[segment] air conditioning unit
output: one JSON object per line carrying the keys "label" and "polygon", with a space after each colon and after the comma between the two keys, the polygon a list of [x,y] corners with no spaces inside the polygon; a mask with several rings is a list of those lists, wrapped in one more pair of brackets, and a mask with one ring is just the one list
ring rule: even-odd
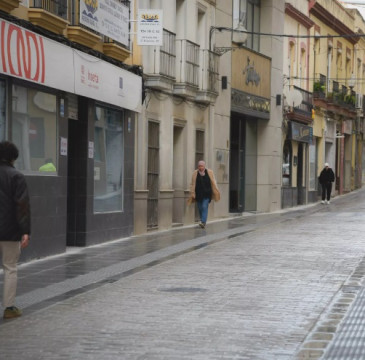
{"label": "air conditioning unit", "polygon": [[356,94],[356,105],[355,105],[357,109],[362,109],[363,107],[363,95],[361,94]]}

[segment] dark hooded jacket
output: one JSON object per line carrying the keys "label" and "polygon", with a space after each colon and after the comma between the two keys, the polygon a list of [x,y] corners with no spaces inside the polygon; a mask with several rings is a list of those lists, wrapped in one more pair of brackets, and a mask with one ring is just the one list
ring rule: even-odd
{"label": "dark hooded jacket", "polygon": [[22,235],[26,234],[30,235],[31,228],[30,213],[30,200],[24,175],[9,164],[4,162],[0,162],[0,241],[21,241]]}
{"label": "dark hooded jacket", "polygon": [[335,176],[333,170],[330,168],[326,169],[325,167],[321,172],[319,178],[319,182],[324,185],[331,182],[334,182],[335,178]]}

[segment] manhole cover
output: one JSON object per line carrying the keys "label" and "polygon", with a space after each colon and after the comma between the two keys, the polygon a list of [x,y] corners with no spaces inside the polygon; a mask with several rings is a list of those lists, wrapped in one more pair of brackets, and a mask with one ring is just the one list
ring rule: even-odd
{"label": "manhole cover", "polygon": [[186,292],[184,293],[204,292],[208,290],[206,289],[200,288],[188,287],[175,287],[171,288],[159,289],[159,291],[170,292]]}

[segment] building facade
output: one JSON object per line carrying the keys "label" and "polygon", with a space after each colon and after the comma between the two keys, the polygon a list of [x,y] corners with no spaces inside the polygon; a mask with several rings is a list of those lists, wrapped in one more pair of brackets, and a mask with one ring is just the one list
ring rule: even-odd
{"label": "building facade", "polygon": [[232,60],[231,118],[230,123],[230,156],[229,209],[231,213],[239,213],[247,211],[272,212],[281,208],[281,142],[282,136],[281,129],[282,103],[281,99],[282,89],[283,57],[283,39],[275,36],[261,36],[260,33],[275,34],[282,34],[284,30],[284,4],[279,2],[264,0],[249,0],[247,1],[233,1],[233,29],[245,28],[248,33],[247,40],[237,37],[232,37],[232,45],[233,49]]}
{"label": "building facade", "polygon": [[146,97],[137,124],[136,140],[135,233],[143,233],[150,230],[168,229],[174,226],[192,224],[197,218],[197,212],[194,206],[187,206],[191,176],[199,160],[205,160],[208,167],[214,170],[222,196],[221,202],[210,205],[209,217],[215,218],[228,215],[228,190],[229,102],[229,82],[222,86],[221,74],[230,77],[230,55],[223,59],[211,47],[214,27],[218,25],[230,27],[232,15],[230,2],[205,0],[151,1],[140,1],[137,2],[139,9],[163,9],[163,46],[143,46],[140,50],[141,61],[143,68]]}
{"label": "building facade", "polygon": [[[270,0],[100,0],[96,2],[81,0],[62,0],[51,2],[32,0],[1,0],[0,5],[0,140],[9,139],[21,149],[16,167],[25,173],[30,190],[32,210],[32,246],[21,255],[26,260],[64,252],[67,246],[86,246],[151,231],[195,224],[198,220],[197,208],[187,205],[192,172],[201,158],[215,172],[222,200],[210,205],[209,220],[237,216],[245,212],[269,212],[317,201],[319,194],[318,176],[325,162],[329,162],[336,173],[334,196],[361,187],[363,180],[363,104],[365,67],[364,44],[365,23],[358,11],[344,8],[337,0],[289,0],[285,2]],[[160,44],[140,45],[138,35],[140,18],[148,19],[152,11],[162,25]]]}
{"label": "building facade", "polygon": [[319,0],[309,2],[309,15],[314,24],[314,36],[312,40],[313,55],[311,59],[313,86],[313,101],[315,113],[315,120],[318,124],[318,128],[322,128],[323,135],[317,138],[318,158],[318,174],[321,170],[325,162],[329,163],[335,172],[336,178],[333,194],[342,194],[353,190],[360,185],[356,179],[361,167],[361,152],[358,147],[362,147],[361,132],[359,118],[362,111],[359,107],[359,98],[362,98],[361,82],[362,74],[358,74],[362,69],[363,58],[357,50],[359,39],[355,25],[355,20],[360,14],[348,10],[336,1]]}
{"label": "building facade", "polygon": [[[21,254],[24,260],[65,252],[66,246],[84,246],[129,236],[133,233],[133,216],[135,118],[141,110],[142,90],[142,80],[139,67],[127,66],[123,62],[130,54],[128,41],[113,34],[106,36],[103,28],[98,32],[92,28],[92,20],[97,8],[87,8],[86,19],[82,17],[84,1],[41,2],[36,0],[22,1],[7,0],[0,3],[0,45],[1,49],[0,74],[0,139],[10,139],[19,147],[20,155],[15,166],[25,173],[30,192],[32,215],[32,246]],[[128,38],[129,2],[122,2],[116,11],[127,16],[126,25],[121,29]],[[43,171],[46,162],[52,171]]]}

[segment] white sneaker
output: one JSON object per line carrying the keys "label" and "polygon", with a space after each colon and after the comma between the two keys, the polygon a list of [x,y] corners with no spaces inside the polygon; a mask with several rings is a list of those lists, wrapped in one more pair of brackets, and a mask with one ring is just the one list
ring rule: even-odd
{"label": "white sneaker", "polygon": [[328,199],[327,204],[330,204],[330,201]]}
{"label": "white sneaker", "polygon": [[325,201],[323,200],[320,202],[323,204],[325,204]]}

